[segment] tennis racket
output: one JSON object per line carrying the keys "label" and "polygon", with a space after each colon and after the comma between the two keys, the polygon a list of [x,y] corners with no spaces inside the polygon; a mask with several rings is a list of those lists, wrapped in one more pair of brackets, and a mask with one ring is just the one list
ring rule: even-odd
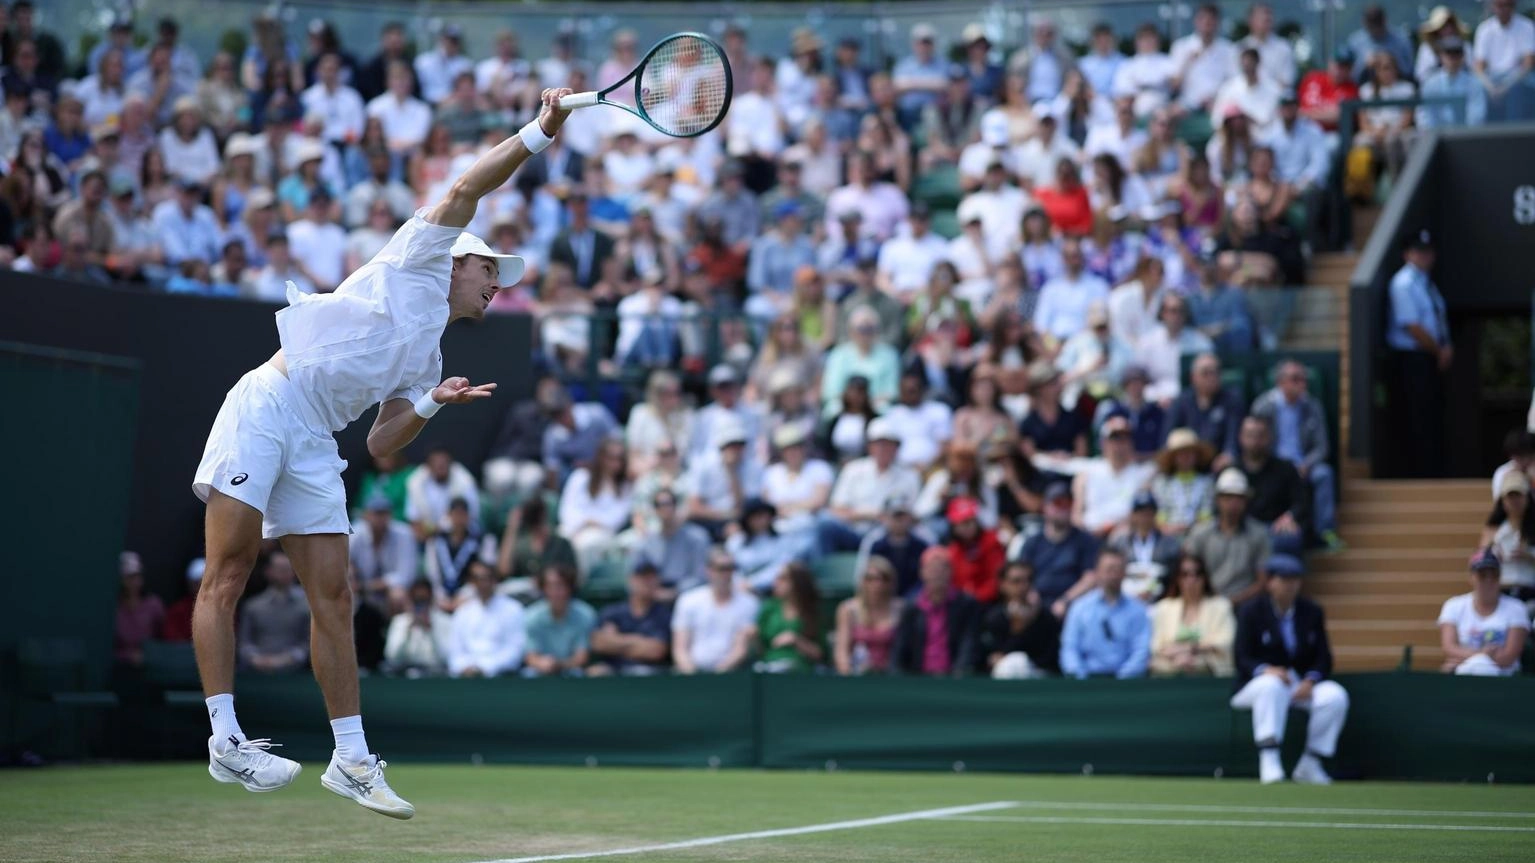
{"label": "tennis racket", "polygon": [[[560,100],[560,108],[569,110],[601,104],[613,106],[632,113],[663,134],[681,138],[696,137],[714,129],[726,115],[733,92],[732,73],[722,48],[707,36],[694,32],[682,32],[667,37],[655,45],[628,76],[602,90],[567,95]],[[608,99],[608,95],[627,87],[633,88],[633,105]]]}

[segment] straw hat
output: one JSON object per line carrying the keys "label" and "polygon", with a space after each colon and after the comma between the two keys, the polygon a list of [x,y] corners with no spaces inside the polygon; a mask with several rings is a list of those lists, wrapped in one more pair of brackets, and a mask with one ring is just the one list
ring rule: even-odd
{"label": "straw hat", "polygon": [[1197,470],[1205,470],[1214,457],[1214,447],[1200,439],[1192,429],[1180,428],[1172,431],[1168,436],[1165,447],[1156,457],[1160,472],[1170,474],[1175,471],[1174,462],[1177,452],[1186,449],[1193,449],[1196,454]]}
{"label": "straw hat", "polygon": [[1468,38],[1471,32],[1465,23],[1461,21],[1456,13],[1445,5],[1433,7],[1428,17],[1419,28],[1419,33],[1424,36],[1432,34],[1453,22],[1463,38]]}

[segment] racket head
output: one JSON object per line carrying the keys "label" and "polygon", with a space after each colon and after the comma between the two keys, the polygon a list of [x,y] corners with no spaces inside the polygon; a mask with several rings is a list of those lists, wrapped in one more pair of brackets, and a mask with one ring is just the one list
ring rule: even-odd
{"label": "racket head", "polygon": [[727,112],[733,93],[733,75],[723,49],[705,34],[688,31],[671,35],[657,43],[642,60],[633,77],[635,113],[660,132],[673,137],[686,138],[702,135],[717,127]]}

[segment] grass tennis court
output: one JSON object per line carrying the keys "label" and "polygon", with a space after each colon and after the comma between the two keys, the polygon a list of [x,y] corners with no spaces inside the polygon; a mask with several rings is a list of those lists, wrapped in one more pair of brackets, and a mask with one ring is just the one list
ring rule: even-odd
{"label": "grass tennis court", "polygon": [[210,781],[202,764],[189,763],[146,766],[63,767],[0,772],[0,860],[159,863],[222,861],[328,861],[332,863],[476,863],[570,859],[657,861],[1084,861],[1335,861],[1528,860],[1535,837],[1535,787],[1515,786],[1352,783],[1322,788],[1289,785],[1265,788],[1247,780],[1013,776],[1009,775],[646,770],[394,765],[389,778],[419,809],[415,821],[394,823],[320,789],[318,764],[309,764],[293,788],[260,796]]}

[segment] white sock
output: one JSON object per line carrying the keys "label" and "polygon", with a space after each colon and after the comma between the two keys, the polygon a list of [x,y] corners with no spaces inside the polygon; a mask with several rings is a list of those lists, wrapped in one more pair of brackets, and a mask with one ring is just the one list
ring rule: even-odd
{"label": "white sock", "polygon": [[364,761],[370,753],[366,743],[360,715],[333,719],[331,723],[335,740],[335,749],[341,761],[354,764]]}
{"label": "white sock", "polygon": [[1270,748],[1266,747],[1259,750],[1261,768],[1273,772],[1283,772],[1280,750],[1276,747]]}
{"label": "white sock", "polygon": [[225,753],[247,739],[240,727],[236,718],[232,694],[222,693],[205,699],[209,714],[215,751]]}

